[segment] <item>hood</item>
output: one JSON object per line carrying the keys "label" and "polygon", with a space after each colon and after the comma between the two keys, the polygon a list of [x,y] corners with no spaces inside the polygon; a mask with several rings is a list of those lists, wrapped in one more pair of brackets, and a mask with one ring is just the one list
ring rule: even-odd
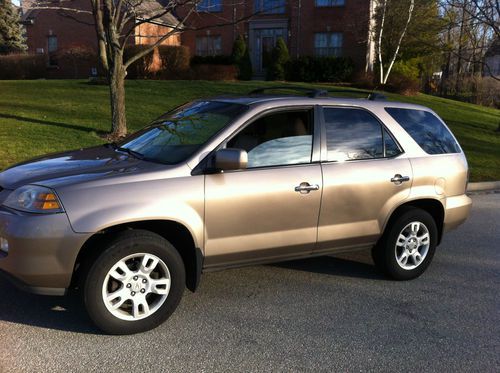
{"label": "hood", "polygon": [[27,184],[37,184],[49,186],[56,186],[60,183],[75,181],[88,181],[113,175],[134,173],[142,171],[157,169],[161,165],[149,162],[139,160],[130,155],[116,150],[111,147],[103,146],[88,148],[45,156],[26,162],[15,165],[0,173],[0,189],[14,189]]}

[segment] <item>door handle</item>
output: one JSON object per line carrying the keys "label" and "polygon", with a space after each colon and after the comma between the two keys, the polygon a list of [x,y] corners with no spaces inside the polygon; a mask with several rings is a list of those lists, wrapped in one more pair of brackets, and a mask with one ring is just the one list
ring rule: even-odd
{"label": "door handle", "polygon": [[306,194],[310,192],[311,191],[315,191],[319,190],[319,185],[316,184],[312,185],[306,182],[302,182],[300,185],[295,187],[295,192],[298,192],[302,194]]}
{"label": "door handle", "polygon": [[391,177],[391,182],[392,182],[397,185],[399,185],[410,180],[410,177],[408,176],[403,176],[400,174],[396,174],[392,179]]}

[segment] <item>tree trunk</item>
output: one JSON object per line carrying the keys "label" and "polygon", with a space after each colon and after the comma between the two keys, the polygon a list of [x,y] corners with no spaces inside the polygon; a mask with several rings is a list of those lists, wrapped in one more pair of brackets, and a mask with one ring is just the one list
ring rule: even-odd
{"label": "tree trunk", "polygon": [[117,58],[115,57],[113,66],[110,70],[109,82],[111,103],[112,125],[112,130],[111,137],[114,139],[118,139],[125,136],[127,133],[125,106],[125,79],[126,73],[121,56]]}
{"label": "tree trunk", "polygon": [[460,28],[458,44],[458,51],[457,53],[458,57],[456,69],[455,84],[455,96],[458,97],[461,89],[461,71],[463,47],[463,42],[465,26],[466,8],[467,4],[464,0],[462,4],[461,3],[462,8]]}

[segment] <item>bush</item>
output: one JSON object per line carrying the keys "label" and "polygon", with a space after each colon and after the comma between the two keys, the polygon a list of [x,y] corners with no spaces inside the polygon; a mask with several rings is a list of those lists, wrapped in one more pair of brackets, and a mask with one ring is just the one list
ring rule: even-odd
{"label": "bush", "polygon": [[182,46],[158,46],[158,51],[159,57],[161,61],[161,65],[159,73],[159,76],[164,79],[174,78],[188,71],[190,67],[190,52],[188,47]]}
{"label": "bush", "polygon": [[241,35],[240,34],[234,42],[232,50],[232,62],[237,65],[240,64],[244,57],[247,50],[247,46],[243,36]]}
{"label": "bush", "polygon": [[[472,86],[471,90],[474,94],[475,98],[471,101],[477,104],[493,107],[500,109],[500,82],[492,77],[484,76],[486,77],[477,77],[467,79],[473,81],[470,85]],[[500,132],[500,122],[499,124],[499,128],[498,132]]]}
{"label": "bush", "polygon": [[232,56],[232,60],[234,64],[238,67],[238,79],[243,80],[251,80],[253,71],[252,70],[252,66],[249,51],[243,36],[239,35],[235,41],[233,47]]}
{"label": "bush", "polygon": [[406,61],[398,61],[394,64],[386,86],[386,90],[404,95],[414,95],[419,92],[420,88],[419,69],[417,62],[414,60],[410,60]]}
{"label": "bush", "polygon": [[232,65],[233,61],[232,56],[220,55],[217,55],[213,56],[194,56],[191,60],[191,64],[193,65],[197,65],[201,64],[206,65]]}
{"label": "bush", "polygon": [[354,64],[350,58],[342,57],[316,57],[304,56],[291,61],[288,66],[287,73],[287,79],[291,81],[314,82],[342,82],[349,81],[354,71]]}
{"label": "bush", "polygon": [[[94,49],[86,45],[78,44],[74,44],[57,52],[55,56],[58,62],[59,66],[69,66],[68,71],[66,74],[68,78],[79,78],[84,76],[88,77],[90,73],[90,65],[97,66],[98,62],[98,56]],[[82,65],[85,68],[81,69]]]}
{"label": "bush", "polygon": [[271,64],[267,71],[267,80],[285,80],[286,76],[286,69],[290,60],[289,52],[286,44],[284,40],[280,37],[277,41],[275,46],[272,51],[271,58]]}
{"label": "bush", "polygon": [[46,78],[47,72],[47,61],[45,55],[17,54],[0,56],[0,79],[37,79]]}
{"label": "bush", "polygon": [[353,78],[352,77],[353,87],[367,89],[373,90],[376,87],[375,80],[376,79],[373,73],[374,72],[369,72],[362,71],[355,73],[355,74]]}
{"label": "bush", "polygon": [[238,76],[238,68],[234,65],[223,65],[201,64],[197,64],[192,66],[191,72],[189,78],[189,79],[200,80],[236,80]]}
{"label": "bush", "polygon": [[[154,53],[150,53],[145,56],[132,64],[131,64],[127,70],[127,78],[134,79],[147,79],[153,77],[155,74],[151,70],[152,62],[153,64]],[[150,46],[144,45],[130,45],[125,48],[124,53],[124,61],[126,61],[131,57],[143,51]]]}

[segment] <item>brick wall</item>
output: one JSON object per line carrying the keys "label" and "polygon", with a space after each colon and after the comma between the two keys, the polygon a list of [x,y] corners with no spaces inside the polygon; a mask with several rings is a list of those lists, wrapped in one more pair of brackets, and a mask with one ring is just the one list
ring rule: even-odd
{"label": "brick wall", "polygon": [[[189,47],[194,56],[196,49],[196,38],[207,35],[220,35],[222,44],[222,54],[227,55],[231,53],[232,45],[238,34],[244,35],[248,38],[252,38],[251,25],[256,23],[267,24],[271,29],[274,24],[285,24],[288,32],[286,37],[291,56],[314,55],[314,34],[320,32],[339,32],[343,34],[343,49],[342,54],[353,59],[358,70],[364,69],[366,61],[368,30],[370,15],[370,0],[345,0],[344,5],[331,7],[315,7],[315,0],[286,0],[285,14],[255,14],[254,1],[222,0],[222,12],[212,13],[199,12],[191,16],[189,20],[189,25],[202,30],[187,31],[182,34],[182,44]],[[218,24],[244,18],[249,16],[253,17],[235,26],[213,27]],[[255,48],[255,43],[249,39],[250,48]],[[178,16],[182,16],[186,13],[181,10]]]}
{"label": "brick wall", "polygon": [[[97,51],[97,39],[92,15],[83,13],[68,13],[79,21],[69,18],[57,10],[31,10],[24,16],[25,20],[28,49],[29,53],[46,55],[47,64],[47,73],[49,78],[88,78],[91,74],[91,70],[98,68]],[[78,61],[77,66],[73,63],[57,61],[57,65],[51,66],[51,62],[56,62],[57,58],[52,58],[48,51],[49,37],[57,37],[57,51],[59,52],[74,46],[84,46],[95,53],[95,57],[91,60]],[[131,39],[131,44],[150,44],[158,40],[158,36],[166,34],[170,29],[158,24],[144,24],[136,29],[136,37]],[[90,10],[90,0],[73,0],[70,5],[76,9]],[[180,34],[173,35],[161,43],[164,45],[180,45]],[[152,68],[156,69],[160,64],[159,57],[155,54]]]}

